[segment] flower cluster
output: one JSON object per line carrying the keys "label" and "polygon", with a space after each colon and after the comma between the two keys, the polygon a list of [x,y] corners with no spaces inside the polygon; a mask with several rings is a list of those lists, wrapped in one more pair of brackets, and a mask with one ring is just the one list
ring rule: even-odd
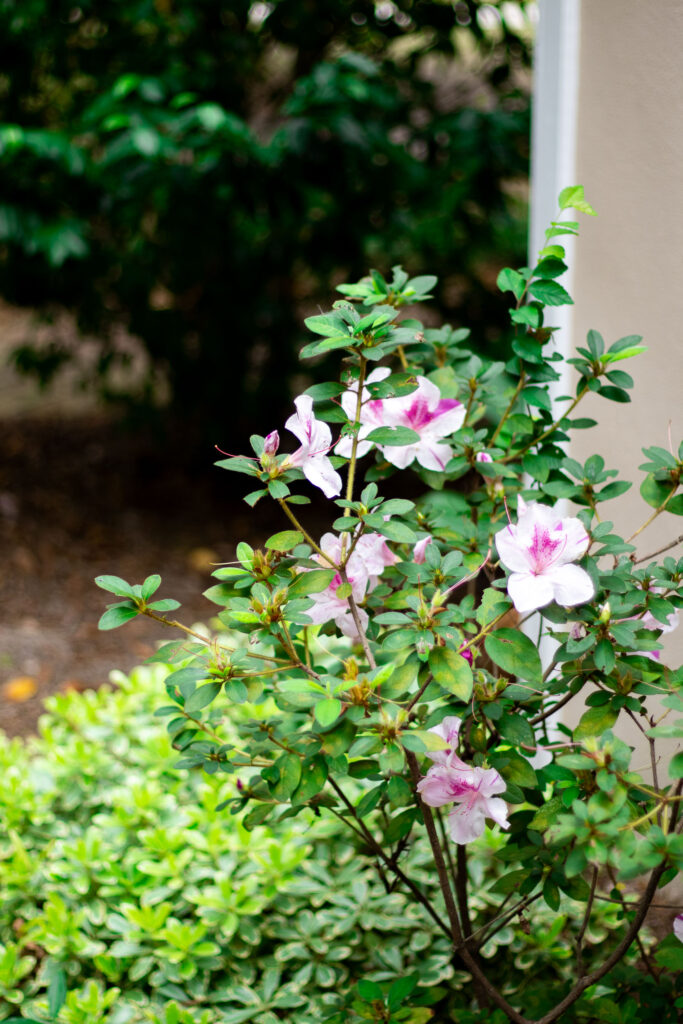
{"label": "flower cluster", "polygon": [[483,834],[487,817],[492,819],[504,829],[509,828],[507,805],[497,794],[504,792],[506,785],[499,773],[494,769],[469,766],[459,758],[455,752],[461,721],[456,716],[446,716],[439,725],[430,730],[447,744],[446,749],[426,754],[435,763],[418,784],[417,788],[424,803],[432,807],[439,807],[449,804],[455,805],[448,815],[448,824],[451,837],[456,844],[467,844]]}

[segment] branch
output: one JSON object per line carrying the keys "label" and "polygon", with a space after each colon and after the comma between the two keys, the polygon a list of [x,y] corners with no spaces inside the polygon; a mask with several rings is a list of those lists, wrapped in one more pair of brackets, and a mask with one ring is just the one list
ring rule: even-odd
{"label": "branch", "polygon": [[358,816],[355,808],[336,781],[330,776],[328,781],[343,803],[357,824],[357,828],[349,822],[347,823],[355,832],[363,837],[378,858],[404,883],[430,915],[434,921],[447,937],[451,938],[451,932],[448,927],[437,914],[428,898],[418,887],[398,866],[385,852],[364,823]]}
{"label": "branch", "polygon": [[637,565],[647,561],[666,551],[680,543],[683,542],[683,533],[679,537],[648,555],[638,559],[633,563]]}
{"label": "branch", "polygon": [[[505,1012],[513,1024],[532,1024],[529,1020],[519,1013],[489,981],[481,967],[464,942],[443,855],[441,849],[431,808],[423,802],[417,793],[418,804],[422,812],[435,864],[447,911],[454,946],[459,949],[460,955],[482,996],[494,1003]],[[406,750],[406,758],[415,787],[420,779],[419,767],[414,753]]]}

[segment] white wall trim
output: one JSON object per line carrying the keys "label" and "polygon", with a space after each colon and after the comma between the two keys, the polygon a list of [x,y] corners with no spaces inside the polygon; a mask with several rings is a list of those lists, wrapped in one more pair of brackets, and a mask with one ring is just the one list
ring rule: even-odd
{"label": "white wall trim", "polygon": [[[538,252],[545,243],[544,232],[550,221],[558,218],[557,198],[563,187],[579,184],[576,180],[576,149],[579,88],[580,0],[540,0],[534,63],[534,82],[532,112],[531,189],[528,265],[534,266]],[[553,341],[565,357],[571,353],[572,306],[565,306],[550,310],[548,325],[560,327]],[[567,251],[569,270],[562,282],[571,294],[573,274],[573,238],[561,235],[557,240]],[[550,388],[552,397],[569,392],[569,374]]]}
{"label": "white wall trim", "polygon": [[[534,79],[532,115],[531,192],[528,260],[531,267],[536,264],[538,251],[545,245],[545,231],[551,220],[558,219],[557,197],[564,187],[579,184],[576,180],[576,149],[579,91],[580,19],[581,0],[540,0],[537,33],[534,54]],[[572,332],[573,324],[572,305],[547,309],[546,326],[558,327],[551,344],[566,358],[570,356],[573,346]],[[561,280],[571,295],[573,279],[573,237],[564,234],[556,240],[565,247],[569,269]],[[570,367],[565,363],[560,366],[561,378],[549,386],[551,399],[568,394],[571,386]],[[544,666],[551,664],[558,643],[543,635],[538,649]],[[523,630],[535,641],[539,634],[540,616],[534,614]],[[567,403],[561,403],[555,410],[558,414]]]}

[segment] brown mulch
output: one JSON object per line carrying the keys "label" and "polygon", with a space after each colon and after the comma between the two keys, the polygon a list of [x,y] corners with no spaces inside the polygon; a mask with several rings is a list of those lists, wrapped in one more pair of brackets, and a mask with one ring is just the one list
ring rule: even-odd
{"label": "brown mulch", "polygon": [[177,598],[183,606],[176,614],[184,623],[206,621],[218,610],[201,593],[214,582],[210,575],[214,563],[233,560],[236,541],[245,539],[256,545],[275,530],[287,528],[278,511],[264,501],[253,511],[239,497],[249,489],[247,478],[213,467],[216,453],[209,446],[191,459],[191,470],[175,465],[164,446],[150,437],[129,434],[114,420],[99,415],[60,421],[40,419],[12,419],[0,424],[0,728],[11,735],[34,732],[45,696],[70,687],[97,687],[107,682],[112,668],[127,671],[153,653],[159,640],[174,638],[171,631],[145,618],[110,632],[99,632],[96,624],[108,601],[116,601],[94,585],[94,576],[113,573],[135,584],[156,571],[163,577],[159,596]]}

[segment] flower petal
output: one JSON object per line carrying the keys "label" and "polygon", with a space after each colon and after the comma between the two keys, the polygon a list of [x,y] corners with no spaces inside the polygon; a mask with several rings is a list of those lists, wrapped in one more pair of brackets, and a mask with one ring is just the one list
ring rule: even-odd
{"label": "flower petal", "polygon": [[456,805],[448,816],[448,824],[451,837],[456,844],[464,845],[473,841],[481,836],[485,829],[485,815],[481,802],[476,802],[470,806],[466,804]]}
{"label": "flower petal", "polygon": [[561,519],[561,528],[566,537],[566,544],[559,559],[560,564],[577,561],[586,553],[590,540],[587,531],[579,519],[571,517]]}
{"label": "flower petal", "polygon": [[501,530],[496,533],[494,540],[501,561],[510,571],[528,573],[530,568],[529,560],[525,548],[518,538],[517,527],[509,523]]}
{"label": "flower petal", "polygon": [[595,594],[594,584],[588,573],[580,567],[573,564],[566,564],[558,566],[551,567],[544,576],[552,586],[554,594],[554,600],[563,607],[570,607],[584,603],[592,599]]}
{"label": "flower petal", "polygon": [[554,587],[546,575],[535,575],[528,573],[513,573],[508,580],[507,589],[517,611],[523,613],[535,610],[548,604],[555,599]]}
{"label": "flower petal", "polygon": [[340,494],[343,484],[341,476],[337,473],[327,456],[318,456],[306,459],[300,467],[308,481],[321,489],[327,498],[331,498]]}
{"label": "flower petal", "polygon": [[502,828],[506,830],[510,827],[507,819],[508,813],[508,807],[504,800],[494,797],[487,800],[485,812],[486,816],[492,819]]}

